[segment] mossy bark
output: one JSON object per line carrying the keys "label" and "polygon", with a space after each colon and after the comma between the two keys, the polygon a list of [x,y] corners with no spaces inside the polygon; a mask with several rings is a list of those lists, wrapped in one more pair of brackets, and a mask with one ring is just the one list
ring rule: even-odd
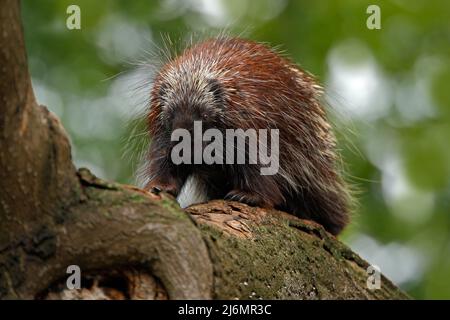
{"label": "mossy bark", "polygon": [[[235,299],[315,299],[338,298],[403,299],[408,297],[383,276],[380,290],[369,290],[366,285],[368,264],[319,226],[279,212],[254,208],[234,202],[216,201],[181,210],[172,197],[163,194],[156,196],[134,187],[104,181],[95,177],[86,169],[76,170],[72,162],[69,141],[60,121],[44,107],[38,105],[35,100],[28,71],[20,18],[19,1],[5,0],[0,7],[0,184],[0,299],[67,298],[105,298]],[[66,267],[74,264],[80,266],[84,279],[95,279],[87,287],[74,293],[65,289]],[[120,280],[107,282],[107,278]]]}
{"label": "mossy bark", "polygon": [[368,276],[366,271],[369,264],[317,224],[297,218],[282,212],[250,207],[240,203],[220,201],[213,201],[208,203],[189,208],[188,212],[199,222],[199,227],[208,246],[209,252],[214,270],[214,297],[221,299],[395,299],[404,299],[408,297],[387,279],[382,276],[380,290],[369,290],[367,284]]}

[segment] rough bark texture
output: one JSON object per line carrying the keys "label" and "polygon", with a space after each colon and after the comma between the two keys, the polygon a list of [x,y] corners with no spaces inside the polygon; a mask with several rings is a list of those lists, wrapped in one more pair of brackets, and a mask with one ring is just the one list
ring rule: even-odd
{"label": "rough bark texture", "polygon": [[[171,197],[163,194],[156,196],[133,187],[104,181],[95,177],[86,169],[76,170],[71,160],[70,146],[67,135],[58,119],[35,101],[28,72],[18,0],[4,0],[0,10],[0,298],[95,299],[202,299],[260,299],[301,299],[336,298],[403,299],[408,297],[383,276],[380,290],[368,290],[366,285],[368,264],[319,226],[280,212],[253,208],[236,202],[214,201],[182,211]],[[83,289],[74,291],[65,289],[66,268],[73,264],[80,266],[83,273]]]}

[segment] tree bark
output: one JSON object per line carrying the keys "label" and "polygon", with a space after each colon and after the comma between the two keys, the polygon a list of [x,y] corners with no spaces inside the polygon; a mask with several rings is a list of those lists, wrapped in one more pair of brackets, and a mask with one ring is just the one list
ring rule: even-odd
{"label": "tree bark", "polygon": [[[0,299],[66,298],[71,299],[93,298],[114,299],[213,299],[317,299],[340,298],[375,299],[404,299],[409,297],[383,276],[380,290],[367,289],[367,263],[318,225],[278,211],[256,208],[235,202],[215,201],[195,206],[183,211],[169,195],[162,194],[157,196],[136,188],[98,179],[86,169],[76,170],[72,162],[69,140],[59,120],[43,106],[38,105],[34,97],[27,65],[25,46],[21,24],[19,2],[15,0],[4,0],[0,10]],[[85,281],[81,290],[70,290],[65,287],[66,269],[70,265],[79,265]]]}

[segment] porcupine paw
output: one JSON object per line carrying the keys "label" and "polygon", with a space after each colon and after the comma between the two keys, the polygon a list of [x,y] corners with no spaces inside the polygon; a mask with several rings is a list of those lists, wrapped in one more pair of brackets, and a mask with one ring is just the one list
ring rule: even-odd
{"label": "porcupine paw", "polygon": [[237,190],[231,190],[223,199],[228,200],[235,201],[247,204],[251,206],[263,207],[267,208],[272,206],[269,204],[260,196],[258,194],[245,191]]}
{"label": "porcupine paw", "polygon": [[151,192],[155,194],[160,194],[158,193],[164,192],[168,193],[176,197],[178,193],[177,189],[175,185],[176,184],[165,183],[161,183],[156,181],[151,183],[147,186],[147,189]]}

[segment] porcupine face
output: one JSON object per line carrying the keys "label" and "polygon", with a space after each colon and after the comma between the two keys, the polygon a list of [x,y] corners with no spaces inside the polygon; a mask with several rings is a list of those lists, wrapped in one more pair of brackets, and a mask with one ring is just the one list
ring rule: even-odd
{"label": "porcupine face", "polygon": [[203,130],[204,131],[210,128],[221,128],[221,121],[223,117],[224,108],[223,89],[221,85],[217,80],[209,78],[187,79],[181,78],[175,81],[169,81],[162,84],[158,93],[161,104],[161,108],[160,121],[162,121],[163,127],[170,134],[177,129],[185,129],[192,133],[194,125],[194,121],[201,121]]}

